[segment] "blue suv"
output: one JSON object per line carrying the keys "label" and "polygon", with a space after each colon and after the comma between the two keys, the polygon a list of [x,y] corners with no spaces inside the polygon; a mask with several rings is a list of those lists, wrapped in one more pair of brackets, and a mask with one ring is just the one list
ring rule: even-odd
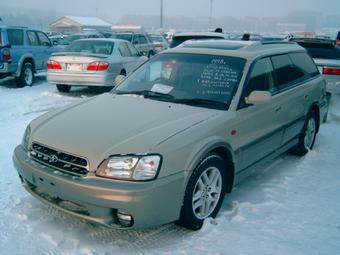
{"label": "blue suv", "polygon": [[17,87],[32,86],[34,79],[34,75],[39,72],[47,70],[47,61],[51,53],[58,51],[58,47],[53,45],[47,35],[41,31],[32,29],[25,27],[4,26],[0,26],[0,79],[9,76],[14,77],[17,85]]}

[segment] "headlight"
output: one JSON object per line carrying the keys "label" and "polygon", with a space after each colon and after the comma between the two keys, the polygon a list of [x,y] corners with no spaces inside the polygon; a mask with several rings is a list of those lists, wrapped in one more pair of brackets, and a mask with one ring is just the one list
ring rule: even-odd
{"label": "headlight", "polygon": [[28,149],[29,141],[31,133],[31,129],[29,124],[26,128],[22,141],[22,145],[26,150]]}
{"label": "headlight", "polygon": [[159,155],[148,155],[144,156],[135,155],[131,156],[113,156],[104,161],[100,166],[96,172],[97,176],[108,178],[130,180],[134,180],[141,181],[154,179],[157,175],[159,168],[160,168],[161,158]]}

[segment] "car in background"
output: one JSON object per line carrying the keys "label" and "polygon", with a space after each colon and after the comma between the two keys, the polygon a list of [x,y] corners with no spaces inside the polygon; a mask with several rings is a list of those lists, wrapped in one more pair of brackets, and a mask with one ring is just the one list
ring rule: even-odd
{"label": "car in background", "polygon": [[339,30],[336,38],[336,43],[340,48],[340,32]]}
{"label": "car in background", "polygon": [[9,76],[14,77],[17,87],[32,86],[34,82],[34,78],[35,74],[46,71],[47,65],[47,61],[51,54],[62,49],[53,45],[50,40],[44,32],[26,27],[8,26],[0,26],[0,78],[8,77]]}
{"label": "car in background", "polygon": [[72,86],[107,87],[113,87],[116,76],[121,75],[127,76],[140,65],[147,60],[147,57],[141,56],[132,44],[124,40],[117,39],[95,38],[89,39],[81,39],[75,41],[64,49],[64,51],[54,54],[49,58],[48,63],[47,81],[56,85],[59,92],[69,92]]}
{"label": "car in background", "polygon": [[149,36],[151,39],[154,45],[156,52],[160,52],[169,48],[169,44],[167,40],[160,34],[149,34]]}
{"label": "car in background", "polygon": [[301,46],[305,48],[316,64],[320,72],[323,76],[327,82],[327,89],[329,92],[333,92],[336,90],[340,89],[340,48],[336,44],[335,40],[318,38],[315,38],[291,38],[290,40],[297,43]]}
{"label": "car in background", "polygon": [[83,32],[66,35],[64,39],[64,44],[68,45],[74,41],[76,40],[90,38],[104,38],[104,35],[102,33],[95,31],[85,31]]}
{"label": "car in background", "polygon": [[226,39],[226,35],[224,33],[214,32],[181,32],[183,33],[178,33],[173,35],[169,45],[169,48],[173,48],[176,47],[186,41],[191,40],[198,40],[217,39]]}
{"label": "car in background", "polygon": [[132,43],[141,54],[145,56],[150,57],[156,54],[156,50],[152,41],[149,37],[149,35],[145,33],[125,32],[117,32],[119,33],[114,33],[111,38],[116,38],[126,40]]}
{"label": "car in background", "polygon": [[292,43],[231,42],[222,40],[208,40],[190,44],[160,52],[136,70],[112,91],[45,114],[34,120],[28,125],[21,143],[14,151],[13,160],[23,185],[32,195],[48,205],[78,217],[114,228],[148,228],[175,221],[189,229],[196,230],[202,227],[204,219],[216,216],[221,208],[226,193],[230,193],[235,185],[255,171],[263,168],[264,163],[289,150],[300,156],[305,155],[312,148],[328,106],[325,97],[325,83],[315,64],[302,47]]}
{"label": "car in background", "polygon": [[289,41],[289,39],[293,37],[293,35],[281,34],[264,34],[266,35],[261,35],[261,36],[260,40],[264,42],[268,42],[283,41]]}

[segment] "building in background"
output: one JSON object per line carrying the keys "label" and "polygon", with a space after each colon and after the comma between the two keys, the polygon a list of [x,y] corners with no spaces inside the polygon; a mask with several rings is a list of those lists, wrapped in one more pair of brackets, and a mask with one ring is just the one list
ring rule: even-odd
{"label": "building in background", "polygon": [[109,23],[99,18],[95,17],[91,17],[71,16],[64,16],[54,21],[49,24],[49,30],[53,32],[80,32],[88,30],[106,31],[110,30],[112,25]]}

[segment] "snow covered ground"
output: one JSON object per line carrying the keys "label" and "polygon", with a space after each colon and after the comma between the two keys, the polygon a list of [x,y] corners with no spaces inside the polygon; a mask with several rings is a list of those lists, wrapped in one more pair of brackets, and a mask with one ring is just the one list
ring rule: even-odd
{"label": "snow covered ground", "polygon": [[340,91],[333,96],[328,122],[322,125],[314,150],[302,158],[285,154],[235,188],[232,194],[226,196],[222,209],[217,218],[206,220],[202,229],[196,232],[186,230],[174,224],[169,224],[153,229],[138,231],[131,230],[127,231],[108,229],[62,213],[45,205],[27,193],[21,185],[11,158],[15,146],[20,143],[26,125],[34,118],[45,112],[95,94],[83,89],[64,95],[57,92],[54,86],[47,84],[43,77],[33,87],[15,88],[14,81],[10,79],[0,82],[0,249],[0,254],[35,254],[80,254],[84,255],[101,254],[265,254],[310,254],[340,254]]}

